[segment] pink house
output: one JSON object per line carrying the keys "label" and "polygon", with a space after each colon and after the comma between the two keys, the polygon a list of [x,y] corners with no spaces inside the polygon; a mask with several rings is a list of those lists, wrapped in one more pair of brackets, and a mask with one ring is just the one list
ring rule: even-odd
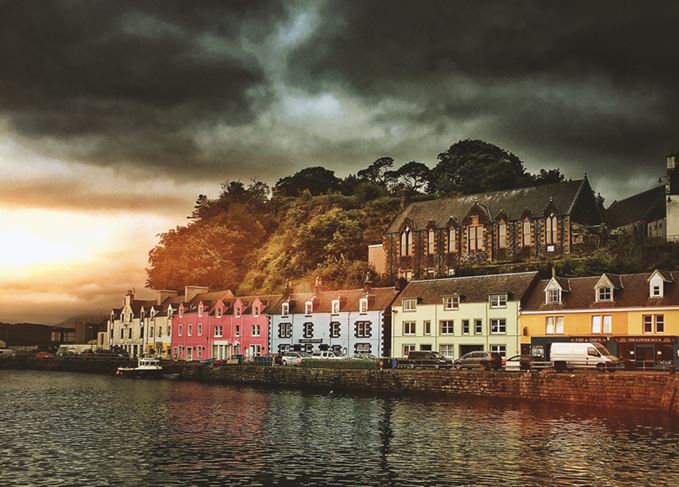
{"label": "pink house", "polygon": [[178,360],[197,361],[211,359],[228,359],[240,354],[248,358],[269,354],[269,323],[268,306],[280,299],[281,295],[251,296],[235,297],[229,290],[196,294],[187,302],[180,303],[177,314],[173,317],[172,336],[173,359]]}

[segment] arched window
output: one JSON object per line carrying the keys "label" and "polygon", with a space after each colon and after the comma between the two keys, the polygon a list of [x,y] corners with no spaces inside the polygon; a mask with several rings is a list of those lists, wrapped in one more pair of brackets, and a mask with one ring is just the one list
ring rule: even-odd
{"label": "arched window", "polygon": [[451,253],[456,252],[457,250],[456,234],[456,230],[454,227],[450,227],[448,231],[448,252]]}
{"label": "arched window", "polygon": [[427,253],[432,256],[435,252],[435,234],[434,229],[430,228],[428,231],[427,246]]}
{"label": "arched window", "polygon": [[411,249],[412,235],[410,230],[407,226],[401,234],[401,243],[400,256],[407,256],[411,254]]}
{"label": "arched window", "polygon": [[547,244],[555,244],[557,241],[557,217],[552,214],[546,218],[546,229],[545,227],[546,234],[545,236]]}
{"label": "arched window", "polygon": [[507,247],[507,226],[505,222],[500,222],[498,225],[498,248],[503,249]]}
{"label": "arched window", "polygon": [[522,245],[525,246],[529,246],[532,244],[531,231],[531,223],[529,219],[525,219],[522,223]]}

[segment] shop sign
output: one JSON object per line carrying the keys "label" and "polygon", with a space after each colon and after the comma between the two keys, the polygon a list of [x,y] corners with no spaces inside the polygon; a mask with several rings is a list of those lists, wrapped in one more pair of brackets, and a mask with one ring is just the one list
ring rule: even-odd
{"label": "shop sign", "polygon": [[611,336],[594,335],[596,336],[575,336],[569,337],[569,341],[572,342],[582,343],[585,342],[589,343],[590,342],[605,342],[612,338]]}
{"label": "shop sign", "polygon": [[615,340],[618,343],[637,343],[670,344],[674,344],[677,338],[673,336],[629,336],[627,337],[616,337]]}
{"label": "shop sign", "polygon": [[308,338],[306,339],[300,339],[299,342],[301,344],[306,344],[321,343],[324,341],[321,339],[314,339]]}

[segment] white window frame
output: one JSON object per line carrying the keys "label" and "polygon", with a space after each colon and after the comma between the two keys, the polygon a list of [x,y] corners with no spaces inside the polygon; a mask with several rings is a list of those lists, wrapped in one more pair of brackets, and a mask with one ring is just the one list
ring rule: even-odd
{"label": "white window frame", "polygon": [[454,335],[454,320],[440,320],[439,324],[440,334],[440,335],[444,335],[448,336],[450,335]]}
{"label": "white window frame", "polygon": [[404,299],[402,302],[402,308],[404,312],[412,312],[416,311],[417,305],[417,301],[418,300],[410,298],[412,299]]}
{"label": "white window frame", "polygon": [[416,322],[414,321],[404,321],[403,324],[403,335],[406,336],[412,336],[416,335]]}
{"label": "white window frame", "polygon": [[507,294],[491,294],[489,300],[490,298],[490,307],[494,309],[502,308],[506,308],[507,304],[508,296]]}
{"label": "white window frame", "polygon": [[197,336],[202,336],[202,323],[198,323],[197,326]]}
{"label": "white window frame", "polygon": [[253,337],[257,337],[261,336],[261,325],[257,324],[253,324],[255,325],[252,325],[252,335]]}
{"label": "white window frame", "polygon": [[561,302],[561,290],[559,289],[547,289],[545,293],[546,299],[546,304],[560,304]]}
{"label": "white window frame", "polygon": [[453,253],[457,252],[457,232],[455,227],[450,227],[448,231],[448,253]]}
{"label": "white window frame", "polygon": [[362,313],[366,313],[368,309],[368,298],[364,298],[366,297],[359,299],[359,312]]}
{"label": "white window frame", "polygon": [[308,316],[312,314],[313,312],[313,301],[306,301],[305,304],[305,315]]}
{"label": "white window frame", "polygon": [[494,318],[490,320],[491,322],[491,334],[498,335],[506,335],[506,319],[502,318]]}
{"label": "white window frame", "polygon": [[331,305],[331,314],[339,314],[340,310],[340,300],[338,299],[334,299],[336,300],[332,300]]}
{"label": "white window frame", "polygon": [[498,248],[503,249],[507,248],[507,226],[505,222],[502,222],[498,224]]}
{"label": "white window frame", "polygon": [[444,309],[447,310],[455,310],[459,309],[459,301],[460,303],[459,295],[453,295],[455,296],[450,296],[443,298]]}
{"label": "white window frame", "polygon": [[531,219],[524,219],[522,222],[522,246],[527,247],[532,246],[532,238]]}
{"label": "white window frame", "polygon": [[423,334],[426,335],[430,335],[432,334],[431,327],[431,321],[429,320],[425,320],[423,323]]}
{"label": "white window frame", "polygon": [[283,316],[285,316],[289,315],[289,303],[282,303],[281,308],[281,312]]}
{"label": "white window frame", "polygon": [[609,287],[601,287],[597,289],[596,300],[598,302],[609,302],[613,300],[613,289]]}
{"label": "white window frame", "polygon": [[449,358],[453,358],[454,356],[454,351],[455,345],[453,344],[440,344],[439,347],[439,354],[444,357]]}

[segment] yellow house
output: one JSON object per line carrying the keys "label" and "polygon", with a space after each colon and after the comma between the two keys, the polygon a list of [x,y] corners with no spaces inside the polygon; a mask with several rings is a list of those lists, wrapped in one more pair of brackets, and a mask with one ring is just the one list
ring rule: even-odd
{"label": "yellow house", "polygon": [[651,273],[629,274],[604,274],[596,277],[564,278],[554,276],[550,279],[540,281],[532,290],[526,301],[526,305],[521,311],[520,323],[522,330],[522,354],[544,355],[547,345],[559,341],[597,341],[602,343],[614,354],[623,359],[636,362],[637,366],[651,367],[672,361],[679,367],[678,343],[679,329],[679,272],[655,271]]}
{"label": "yellow house", "polygon": [[455,359],[471,351],[491,351],[500,353],[506,357],[518,354],[520,346],[520,333],[518,322],[521,301],[537,280],[537,272],[519,273],[410,281],[392,305],[392,355],[396,357],[406,356],[410,350],[425,350],[438,351],[441,355]]}

